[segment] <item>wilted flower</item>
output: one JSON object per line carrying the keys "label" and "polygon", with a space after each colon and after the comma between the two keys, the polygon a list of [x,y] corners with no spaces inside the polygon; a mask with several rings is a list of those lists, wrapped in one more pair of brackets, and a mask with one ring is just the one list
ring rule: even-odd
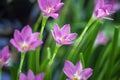
{"label": "wilted flower", "polygon": [[104,45],[108,42],[109,38],[107,36],[106,37],[102,31],[100,31],[97,36],[95,41],[95,45]]}
{"label": "wilted flower", "polygon": [[22,73],[20,75],[20,80],[43,80],[44,76],[44,73],[41,73],[35,76],[31,70],[29,70],[27,76]]}
{"label": "wilted flower", "polygon": [[65,25],[60,29],[58,25],[56,23],[54,26],[54,30],[51,30],[53,38],[54,38],[57,43],[57,44],[61,45],[68,44],[72,44],[73,43],[72,40],[74,40],[76,38],[77,34],[75,33],[70,33],[70,25],[68,24]]}
{"label": "wilted flower", "polygon": [[8,46],[5,46],[0,52],[0,66],[5,66],[8,62],[9,58],[10,60],[11,54],[9,53],[9,49]]}
{"label": "wilted flower", "polygon": [[60,8],[65,4],[60,1],[62,0],[38,0],[38,3],[40,8],[44,15],[44,16],[48,16],[49,18],[49,16],[56,19],[57,17],[58,19],[59,13],[58,12]]}
{"label": "wilted flower", "polygon": [[109,1],[101,0],[95,0],[95,5],[94,12],[94,16],[98,18],[103,18],[107,19],[112,20],[114,19],[106,17],[107,16],[114,13],[115,11],[113,9],[113,3]]}
{"label": "wilted flower", "polygon": [[24,27],[20,33],[18,30],[15,30],[14,35],[14,39],[11,39],[10,41],[13,46],[19,50],[17,51],[24,52],[31,50],[35,50],[36,48],[37,47],[42,44],[42,41],[40,40],[38,40],[39,34],[38,32],[32,33],[32,30],[30,26],[28,25]]}
{"label": "wilted flower", "polygon": [[68,77],[69,78],[65,80],[87,80],[92,74],[92,69],[91,68],[87,68],[83,70],[82,67],[82,66],[81,62],[78,62],[75,66],[69,61],[65,61],[65,62],[64,66],[63,71]]}

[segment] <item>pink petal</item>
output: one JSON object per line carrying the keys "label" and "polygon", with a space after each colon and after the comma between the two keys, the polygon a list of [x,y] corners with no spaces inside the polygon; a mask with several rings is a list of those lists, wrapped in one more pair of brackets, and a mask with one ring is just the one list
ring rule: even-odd
{"label": "pink petal", "polygon": [[44,73],[41,73],[37,75],[35,80],[43,80],[44,78]]}
{"label": "pink petal", "polygon": [[88,68],[84,69],[81,73],[81,75],[87,79],[92,75],[92,69],[91,68]]}
{"label": "pink petal", "polygon": [[61,37],[61,34],[59,26],[56,24],[54,24],[54,33],[56,37],[57,39],[57,37]]}
{"label": "pink petal", "polygon": [[27,75],[27,79],[30,80],[34,80],[35,78],[35,77],[32,71],[30,70],[29,70]]}
{"label": "pink petal", "polygon": [[14,37],[15,41],[19,42],[23,42],[23,39],[20,32],[17,30],[15,30],[14,35]]}
{"label": "pink petal", "polygon": [[15,48],[18,48],[19,46],[17,42],[13,39],[11,39],[10,42]]}
{"label": "pink petal", "polygon": [[39,40],[35,40],[37,41],[33,41],[30,45],[31,49],[30,47],[30,50],[35,50],[36,47],[40,46],[43,42]]}
{"label": "pink petal", "polygon": [[59,15],[58,13],[52,13],[54,14],[50,14],[49,16],[55,19],[57,19]]}
{"label": "pink petal", "polygon": [[73,40],[77,37],[77,33],[73,33],[68,35],[68,39]]}
{"label": "pink petal", "polygon": [[40,6],[41,11],[45,12],[46,8],[47,8],[47,4],[46,0],[38,0],[39,8]]}
{"label": "pink petal", "polygon": [[76,72],[81,73],[82,71],[82,66],[81,62],[78,62],[75,67]]}
{"label": "pink petal", "polygon": [[32,34],[32,30],[30,26],[28,25],[27,25],[22,29],[21,34],[25,40]]}
{"label": "pink petal", "polygon": [[74,74],[75,70],[75,66],[69,61],[65,61],[64,68],[63,67],[63,72],[71,79]]}
{"label": "pink petal", "polygon": [[55,6],[55,12],[59,10],[64,4],[65,3],[61,3],[57,4],[57,6]]}
{"label": "pink petal", "polygon": [[20,80],[26,80],[26,76],[22,73],[20,75]]}
{"label": "pink petal", "polygon": [[65,24],[61,29],[62,35],[69,34],[70,32],[70,24]]}
{"label": "pink petal", "polygon": [[2,50],[3,55],[7,55],[5,54],[9,53],[9,47],[7,46],[5,46]]}

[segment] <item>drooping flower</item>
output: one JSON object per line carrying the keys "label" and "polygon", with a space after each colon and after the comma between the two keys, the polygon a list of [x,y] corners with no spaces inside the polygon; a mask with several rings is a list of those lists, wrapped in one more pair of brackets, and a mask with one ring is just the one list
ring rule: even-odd
{"label": "drooping flower", "polygon": [[32,30],[30,26],[28,25],[24,27],[20,33],[18,30],[15,30],[14,35],[14,39],[11,39],[10,41],[13,46],[19,50],[17,51],[24,52],[31,50],[35,50],[36,48],[37,47],[41,45],[42,43],[42,41],[40,40],[38,40],[39,34],[38,32],[32,33]]}
{"label": "drooping flower", "polygon": [[8,62],[11,56],[11,54],[9,52],[9,48],[10,47],[6,46],[0,51],[0,66],[4,66],[7,65]]}
{"label": "drooping flower", "polygon": [[61,2],[61,0],[38,0],[38,3],[40,8],[44,15],[45,16],[51,17],[55,19],[58,18],[59,14],[58,12],[59,10],[64,4],[65,3]]}
{"label": "drooping flower", "polygon": [[57,44],[61,45],[70,44],[74,43],[72,41],[76,38],[77,34],[75,33],[70,33],[70,25],[68,24],[65,25],[60,29],[58,25],[56,23],[54,26],[54,30],[51,30],[53,38],[54,38],[57,43]]}
{"label": "drooping flower", "polygon": [[108,18],[107,16],[114,13],[115,12],[113,8],[113,2],[102,0],[95,0],[95,5],[94,12],[94,16],[97,18],[103,18],[111,20],[114,20],[112,18]]}
{"label": "drooping flower", "polygon": [[92,69],[91,68],[87,68],[83,70],[82,67],[82,66],[81,62],[79,62],[75,65],[74,65],[69,61],[65,61],[64,68],[63,67],[63,72],[66,74],[68,78],[65,80],[87,80],[92,74]]}
{"label": "drooping flower", "polygon": [[95,45],[104,45],[108,42],[109,38],[106,36],[105,35],[103,32],[104,31],[100,31],[97,36],[95,41]]}
{"label": "drooping flower", "polygon": [[43,80],[44,76],[44,73],[41,73],[35,76],[31,70],[29,70],[26,76],[24,73],[21,73],[20,76],[20,80]]}

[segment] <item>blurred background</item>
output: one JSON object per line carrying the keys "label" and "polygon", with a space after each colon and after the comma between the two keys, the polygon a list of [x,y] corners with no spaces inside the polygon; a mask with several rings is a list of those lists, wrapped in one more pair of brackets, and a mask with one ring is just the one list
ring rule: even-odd
{"label": "blurred background", "polygon": [[[14,37],[13,36],[14,30],[17,29],[21,30],[25,25],[29,24],[33,28],[36,21],[41,13],[40,14],[40,10],[38,6],[37,0],[0,0],[0,49],[1,49],[6,45],[12,46],[10,47],[11,52],[13,55],[11,62],[12,63],[9,63],[8,67],[4,67],[3,69],[2,80],[12,80],[11,77],[12,74],[14,77],[14,73],[11,73],[11,69],[12,70],[16,71],[17,70],[16,66],[18,66],[19,59],[19,55],[15,53],[18,53],[16,49],[12,47],[13,46],[9,43],[10,38]],[[71,32],[76,32],[79,34],[81,33],[92,14],[94,5],[94,0],[62,0],[65,4],[61,10],[60,13],[61,13],[59,19],[53,20],[55,19],[49,18],[49,19],[46,25],[47,26],[45,30],[44,40],[46,40],[46,38],[49,32],[49,30],[53,28],[53,24],[56,23],[58,23],[61,27],[65,24],[69,23],[71,26]],[[105,20],[104,23],[100,29],[100,31],[103,31],[107,37],[108,36],[111,39],[113,35],[114,26],[116,26],[120,25],[120,11],[118,8],[117,12],[110,16],[111,17],[115,20],[111,21]],[[99,52],[102,48],[105,45],[100,45],[99,48],[97,46],[96,52]],[[55,75],[54,80],[56,80],[57,74],[58,73],[59,75],[59,70],[58,70]],[[120,41],[119,43],[119,48],[120,46]],[[119,1],[120,0],[116,1],[119,2]],[[95,66],[90,66],[93,67]],[[26,67],[25,65],[24,67]],[[120,78],[118,79],[120,80]],[[95,80],[97,80],[96,78]]]}

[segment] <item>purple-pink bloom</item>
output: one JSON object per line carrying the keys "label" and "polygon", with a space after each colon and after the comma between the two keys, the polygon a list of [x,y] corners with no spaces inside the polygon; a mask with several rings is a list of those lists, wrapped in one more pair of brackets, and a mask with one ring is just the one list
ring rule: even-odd
{"label": "purple-pink bloom", "polygon": [[95,0],[95,5],[94,12],[94,16],[97,18],[103,18],[111,20],[114,20],[112,18],[108,18],[107,16],[114,13],[115,11],[113,9],[113,3],[109,1],[101,0]]}
{"label": "purple-pink bloom", "polygon": [[57,44],[61,45],[70,44],[74,43],[72,42],[77,36],[77,34],[75,33],[70,33],[70,24],[67,24],[65,25],[60,29],[58,25],[56,23],[54,26],[54,30],[51,30],[53,38],[54,38],[57,43]]}
{"label": "purple-pink bloom", "polygon": [[11,44],[16,48],[19,50],[17,51],[24,52],[31,50],[35,50],[36,48],[37,47],[41,45],[42,43],[42,41],[40,40],[38,40],[39,34],[38,32],[32,33],[32,30],[30,26],[28,25],[26,25],[22,30],[20,33],[19,30],[15,30],[14,34],[14,38],[10,40]]}
{"label": "purple-pink bloom", "polygon": [[91,68],[87,68],[83,70],[82,67],[82,65],[80,61],[75,65],[73,64],[69,61],[65,61],[65,62],[64,66],[63,71],[67,76],[68,78],[65,80],[87,80],[92,74],[92,69]]}
{"label": "purple-pink bloom", "polygon": [[26,76],[24,73],[20,73],[20,80],[43,80],[44,76],[44,73],[41,73],[35,76],[31,70],[29,70]]}
{"label": "purple-pink bloom", "polygon": [[95,41],[95,45],[104,45],[108,42],[109,38],[106,36],[105,35],[103,32],[104,31],[100,31],[97,36]]}
{"label": "purple-pink bloom", "polygon": [[59,14],[58,12],[59,10],[64,4],[65,3],[61,2],[61,0],[38,0],[38,3],[40,8],[44,15],[45,16],[51,17],[55,19],[58,18]]}
{"label": "purple-pink bloom", "polygon": [[6,46],[0,51],[0,66],[6,66],[11,56],[11,54],[9,52],[9,48],[10,47]]}

